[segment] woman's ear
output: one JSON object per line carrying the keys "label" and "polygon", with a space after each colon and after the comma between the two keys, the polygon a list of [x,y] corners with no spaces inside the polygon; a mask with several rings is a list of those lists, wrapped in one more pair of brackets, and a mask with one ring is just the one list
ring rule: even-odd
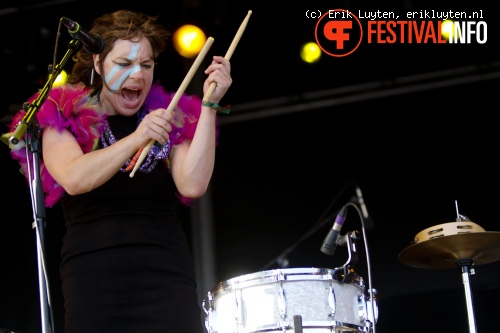
{"label": "woman's ear", "polygon": [[100,76],[101,72],[100,74],[99,61],[99,54],[94,54],[93,57],[94,67],[94,69]]}

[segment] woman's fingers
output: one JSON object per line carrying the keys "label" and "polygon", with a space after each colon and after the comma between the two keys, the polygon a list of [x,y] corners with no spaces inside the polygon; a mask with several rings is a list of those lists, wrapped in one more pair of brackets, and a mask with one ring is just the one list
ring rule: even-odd
{"label": "woman's fingers", "polygon": [[217,103],[220,101],[232,83],[230,62],[222,57],[218,56],[214,56],[212,63],[205,71],[208,76],[205,82],[204,87],[204,92],[206,92],[211,84],[215,83],[216,87],[209,98],[210,101]]}
{"label": "woman's fingers", "polygon": [[168,142],[169,138],[169,134],[172,130],[173,114],[165,109],[156,109],[158,110],[151,111],[142,121],[138,128],[141,132],[143,137],[149,140],[153,139],[153,140],[157,141],[162,144]]}

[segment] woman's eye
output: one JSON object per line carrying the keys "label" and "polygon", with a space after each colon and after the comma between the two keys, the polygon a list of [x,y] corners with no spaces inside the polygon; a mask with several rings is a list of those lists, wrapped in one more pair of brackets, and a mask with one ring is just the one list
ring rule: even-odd
{"label": "woman's eye", "polygon": [[150,64],[143,64],[142,66],[148,69],[152,68],[154,66]]}
{"label": "woman's eye", "polygon": [[115,63],[119,66],[124,67],[129,66],[129,63]]}

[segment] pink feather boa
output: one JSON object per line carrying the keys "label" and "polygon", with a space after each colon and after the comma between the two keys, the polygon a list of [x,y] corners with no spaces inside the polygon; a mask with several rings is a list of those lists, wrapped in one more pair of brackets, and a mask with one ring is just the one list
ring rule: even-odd
{"label": "pink feather boa", "polygon": [[[87,153],[96,149],[100,137],[103,132],[103,126],[106,115],[101,111],[96,97],[90,97],[91,89],[82,84],[72,85],[67,84],[52,88],[46,100],[37,112],[36,115],[40,129],[50,126],[56,127],[59,131],[66,129],[73,133],[83,152]],[[174,124],[171,136],[171,141],[173,145],[181,143],[186,139],[192,139],[194,135],[201,110],[201,100],[197,97],[183,94],[177,103],[176,116],[179,120]],[[40,178],[42,182],[46,206],[51,207],[61,199],[66,192],[53,178],[47,170],[42,158],[40,160]],[[167,108],[176,93],[166,91],[158,82],[152,85],[144,104],[146,112],[162,107]],[[11,150],[11,155],[19,164],[28,181],[28,162],[26,152],[26,145]],[[26,113],[23,109],[16,113],[10,126],[10,132],[14,131],[17,124],[22,120]],[[177,193],[180,201],[184,204],[190,206],[191,200]],[[38,92],[28,99],[28,103],[32,103],[37,98]]]}

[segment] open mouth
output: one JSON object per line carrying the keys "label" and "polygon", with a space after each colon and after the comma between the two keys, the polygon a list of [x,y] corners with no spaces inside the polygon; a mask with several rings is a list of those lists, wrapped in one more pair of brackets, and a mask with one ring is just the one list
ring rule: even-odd
{"label": "open mouth", "polygon": [[122,88],[121,90],[123,98],[127,101],[130,102],[134,102],[138,101],[141,94],[141,90],[139,89],[126,88]]}

